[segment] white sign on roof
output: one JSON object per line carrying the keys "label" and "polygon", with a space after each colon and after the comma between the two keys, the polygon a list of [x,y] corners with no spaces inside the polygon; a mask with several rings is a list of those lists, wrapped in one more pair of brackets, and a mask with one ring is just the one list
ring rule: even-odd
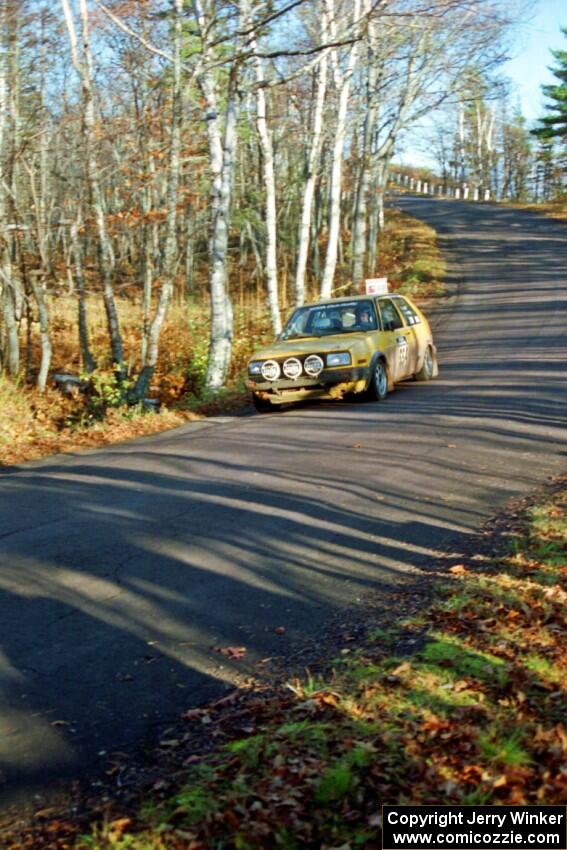
{"label": "white sign on roof", "polygon": [[385,276],[381,278],[366,279],[366,295],[380,295],[388,293],[388,280]]}

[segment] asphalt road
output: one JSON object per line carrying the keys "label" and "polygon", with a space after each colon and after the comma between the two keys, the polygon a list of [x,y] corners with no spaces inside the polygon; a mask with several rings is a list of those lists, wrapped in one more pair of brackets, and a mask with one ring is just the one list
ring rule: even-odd
{"label": "asphalt road", "polygon": [[[82,455],[58,457],[4,471],[0,478],[0,794],[4,804],[21,790],[46,787],[56,778],[98,769],[113,751],[124,750],[155,734],[158,723],[223,690],[236,668],[316,642],[331,618],[386,588],[413,579],[455,541],[472,533],[487,515],[567,466],[567,226],[527,213],[471,204],[405,198],[400,203],[438,227],[452,264],[454,293],[435,320],[442,375],[435,383],[400,385],[383,404],[318,404],[266,417],[253,415],[198,423],[149,439]],[[246,660],[229,664],[212,646],[247,646]]]}

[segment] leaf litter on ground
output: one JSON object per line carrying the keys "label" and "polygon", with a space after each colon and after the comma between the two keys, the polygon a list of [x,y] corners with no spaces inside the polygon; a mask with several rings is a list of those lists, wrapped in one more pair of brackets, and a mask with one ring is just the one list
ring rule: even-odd
{"label": "leaf litter on ground", "polygon": [[[456,564],[434,573],[427,607],[394,623],[369,622],[364,640],[343,631],[334,657],[321,675],[292,679],[283,687],[236,689],[207,706],[186,711],[181,730],[170,730],[162,742],[160,762],[147,771],[146,781],[128,798],[100,800],[83,818],[46,815],[6,845],[11,849],[180,850],[220,847],[237,850],[280,848],[380,848],[380,804],[567,804],[567,478],[563,477],[533,504],[522,504],[486,527],[468,551],[455,553]],[[402,607],[410,592],[397,592],[395,604]],[[195,744],[205,728],[206,743],[199,751]]]}

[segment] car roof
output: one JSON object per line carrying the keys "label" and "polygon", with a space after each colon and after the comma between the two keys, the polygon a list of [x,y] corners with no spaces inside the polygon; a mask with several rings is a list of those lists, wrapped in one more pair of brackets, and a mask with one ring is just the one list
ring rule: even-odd
{"label": "car roof", "polygon": [[368,294],[349,296],[348,295],[327,299],[323,299],[307,303],[301,306],[330,305],[347,301],[364,301],[371,300],[374,298],[388,297],[397,296],[397,293],[383,293],[380,295],[374,295]]}

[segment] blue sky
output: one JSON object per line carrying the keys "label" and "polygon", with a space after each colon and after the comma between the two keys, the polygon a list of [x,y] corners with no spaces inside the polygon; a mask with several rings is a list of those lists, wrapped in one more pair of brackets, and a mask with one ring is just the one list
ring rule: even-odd
{"label": "blue sky", "polygon": [[[514,106],[518,103],[529,124],[535,126],[539,117],[545,113],[544,106],[545,100],[540,86],[557,80],[548,68],[554,64],[550,49],[567,49],[567,38],[562,35],[560,27],[567,27],[567,0],[532,0],[531,13],[526,20],[518,23],[508,51],[511,59],[500,68],[499,75],[509,78],[511,85],[511,101]],[[436,168],[436,161],[432,158],[428,136],[431,119],[426,118],[420,125],[409,131],[393,161]],[[508,0],[498,0],[504,4]]]}
{"label": "blue sky", "polygon": [[560,26],[567,27],[567,0],[536,0],[530,20],[519,26],[517,38],[510,51],[514,58],[507,62],[502,69],[505,75],[511,78],[514,88],[520,100],[522,111],[529,121],[535,121],[543,111],[544,98],[541,92],[541,83],[554,82],[554,77],[547,67],[555,63],[549,49],[567,49],[567,39],[560,33]]}

